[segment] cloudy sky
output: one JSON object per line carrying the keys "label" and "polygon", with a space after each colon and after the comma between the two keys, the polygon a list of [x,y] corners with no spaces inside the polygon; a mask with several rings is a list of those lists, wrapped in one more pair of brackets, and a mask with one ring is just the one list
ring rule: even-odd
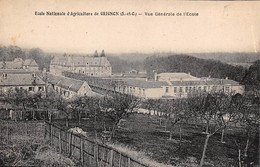
{"label": "cloudy sky", "polygon": [[[98,1],[74,1],[66,0],[61,2],[57,0],[52,1],[26,0],[0,0],[0,44],[5,46],[10,45],[16,45],[25,48],[33,48],[38,47],[48,52],[75,53],[93,53],[95,49],[100,50],[105,49],[106,52],[112,53],[145,52],[143,53],[165,52],[260,52],[260,2],[230,1],[177,1],[163,0],[125,1],[114,0]],[[41,12],[78,12],[110,12],[135,12],[143,15],[133,16],[44,16],[36,16],[34,11]],[[170,12],[175,13],[192,12],[199,13],[199,16],[145,16],[145,12]]]}

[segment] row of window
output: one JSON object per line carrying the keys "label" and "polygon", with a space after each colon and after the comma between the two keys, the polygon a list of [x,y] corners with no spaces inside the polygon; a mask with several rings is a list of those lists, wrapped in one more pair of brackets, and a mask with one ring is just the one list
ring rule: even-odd
{"label": "row of window", "polygon": [[[32,92],[36,91],[37,87],[31,86],[29,86],[28,89],[28,91]],[[44,86],[39,86],[38,89],[38,91],[42,92],[45,91]],[[2,92],[6,92],[8,90],[8,87],[2,87],[1,90]],[[27,88],[21,87],[19,87],[20,90],[24,89],[22,90],[27,90]],[[9,89],[13,89],[14,91],[14,87],[10,88]]]}
{"label": "row of window", "polygon": [[145,89],[139,88],[138,88],[137,92],[135,87],[123,87],[125,88],[118,87],[118,91],[120,92],[133,94],[136,93],[139,95],[141,95],[145,96]]}
{"label": "row of window", "polygon": [[[174,93],[188,93],[196,91],[205,91],[205,92],[210,90],[211,89],[212,91],[216,91],[217,90],[217,86],[211,86],[213,87],[208,86],[190,87],[186,86],[188,87],[174,87]],[[225,87],[225,92],[229,92],[230,91],[230,87],[229,86],[223,87],[221,88],[224,89]],[[166,87],[165,92],[168,93],[169,93],[169,87]]]}

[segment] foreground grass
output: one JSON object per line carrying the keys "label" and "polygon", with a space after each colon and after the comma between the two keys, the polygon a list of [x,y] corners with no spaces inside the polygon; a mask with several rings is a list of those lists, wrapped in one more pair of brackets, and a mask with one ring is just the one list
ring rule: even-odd
{"label": "foreground grass", "polygon": [[[112,145],[114,148],[126,153],[132,157],[151,166],[159,166],[157,167],[166,166],[197,166],[200,160],[203,148],[205,138],[205,134],[201,133],[205,131],[205,127],[201,125],[196,126],[192,124],[185,124],[182,129],[182,139],[180,143],[179,136],[180,134],[178,125],[176,125],[174,130],[173,139],[169,141],[169,132],[158,122],[159,117],[137,114],[136,115],[132,115],[121,125],[121,129],[118,129],[115,137],[112,141]],[[226,130],[224,138],[225,143],[220,143],[221,133],[214,134],[209,141],[207,151],[206,153],[205,166],[217,166],[221,167],[226,166],[237,166],[237,149],[234,143],[234,140],[245,140],[243,136],[238,128],[232,128],[232,130]],[[81,121],[81,125],[78,125],[76,121],[70,121],[70,127],[80,126],[84,131],[86,131],[89,138],[95,139],[93,124],[90,120]],[[252,145],[249,152],[252,161],[257,161],[257,155],[258,149]],[[108,128],[112,124],[107,119],[105,123]],[[102,127],[97,130],[99,138],[101,135]],[[64,125],[64,122],[59,121],[59,125]],[[257,144],[258,140],[253,143]]]}

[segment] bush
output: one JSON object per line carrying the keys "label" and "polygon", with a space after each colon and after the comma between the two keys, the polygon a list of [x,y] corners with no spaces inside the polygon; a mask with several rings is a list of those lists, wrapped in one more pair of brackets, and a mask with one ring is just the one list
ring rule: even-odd
{"label": "bush", "polygon": [[47,145],[42,145],[44,146],[40,146],[36,151],[36,156],[34,157],[44,163],[43,164],[42,166],[50,167],[59,167],[61,166],[72,167],[76,166],[74,162],[70,159],[65,157],[62,155],[57,153],[56,150],[51,147]]}

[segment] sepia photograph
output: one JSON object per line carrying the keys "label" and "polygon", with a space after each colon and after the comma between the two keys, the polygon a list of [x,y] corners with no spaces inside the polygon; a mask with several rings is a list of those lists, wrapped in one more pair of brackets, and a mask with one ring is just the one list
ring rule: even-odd
{"label": "sepia photograph", "polygon": [[260,107],[260,1],[195,1],[145,0],[141,1],[111,0],[79,0],[75,1],[67,0],[0,0],[0,166],[85,167],[260,167],[259,141]]}

